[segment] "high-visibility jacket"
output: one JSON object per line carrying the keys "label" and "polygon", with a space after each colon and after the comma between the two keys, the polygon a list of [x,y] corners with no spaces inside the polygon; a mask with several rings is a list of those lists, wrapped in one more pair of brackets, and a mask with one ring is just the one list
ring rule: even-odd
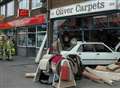
{"label": "high-visibility jacket", "polygon": [[14,48],[14,45],[12,41],[10,40],[8,40],[4,42],[4,46],[3,47],[5,51],[13,53],[11,52],[16,50],[12,49]]}
{"label": "high-visibility jacket", "polygon": [[11,49],[12,45],[11,47],[11,42],[12,41],[8,40],[4,42],[4,49],[8,50]]}

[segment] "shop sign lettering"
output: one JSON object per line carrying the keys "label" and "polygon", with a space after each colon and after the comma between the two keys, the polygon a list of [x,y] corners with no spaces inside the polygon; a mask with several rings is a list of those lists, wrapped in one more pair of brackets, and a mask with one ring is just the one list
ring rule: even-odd
{"label": "shop sign lettering", "polygon": [[69,8],[65,9],[59,8],[61,9],[57,9],[56,11],[56,15],[66,14],[70,14],[73,13],[73,8]]}
{"label": "shop sign lettering", "polygon": [[96,3],[94,3],[83,6],[81,5],[76,5],[76,12],[87,11],[87,12],[92,11],[97,9],[101,9],[105,7],[105,3],[103,2],[99,2],[99,1]]}
{"label": "shop sign lettering", "polygon": [[50,18],[54,18],[68,16],[81,14],[85,14],[95,12],[103,11],[112,10],[116,9],[116,0],[103,0],[105,1],[101,0],[98,0],[94,1],[90,1],[82,3],[70,5],[68,6],[66,6],[59,8],[52,9],[50,12]]}

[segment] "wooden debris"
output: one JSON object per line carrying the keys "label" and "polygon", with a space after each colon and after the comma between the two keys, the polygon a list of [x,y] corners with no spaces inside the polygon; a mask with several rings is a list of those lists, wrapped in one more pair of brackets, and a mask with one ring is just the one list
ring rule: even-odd
{"label": "wooden debris", "polygon": [[110,85],[112,85],[113,81],[109,78],[105,77],[104,76],[103,78],[104,74],[97,74],[100,72],[97,72],[92,69],[88,67],[84,68],[89,72],[100,78],[101,78],[101,80]]}
{"label": "wooden debris", "polygon": [[110,70],[105,66],[97,66],[95,69],[95,70],[102,71],[110,72]]}
{"label": "wooden debris", "polygon": [[35,77],[35,73],[26,73],[25,76],[27,78],[34,78]]}
{"label": "wooden debris", "polygon": [[97,76],[101,76],[108,79],[115,81],[120,81],[120,73],[110,72],[106,72],[93,70],[95,74],[96,72]]}
{"label": "wooden debris", "polygon": [[113,72],[120,73],[120,69],[117,69]]}
{"label": "wooden debris", "polygon": [[120,62],[116,62],[115,64],[120,66]]}
{"label": "wooden debris", "polygon": [[91,73],[86,71],[85,69],[82,74],[83,76],[89,78],[91,80],[95,81],[99,83],[101,83],[101,78]]}
{"label": "wooden debris", "polygon": [[116,69],[120,68],[120,66],[115,64],[111,64],[106,67],[112,71],[116,70]]}

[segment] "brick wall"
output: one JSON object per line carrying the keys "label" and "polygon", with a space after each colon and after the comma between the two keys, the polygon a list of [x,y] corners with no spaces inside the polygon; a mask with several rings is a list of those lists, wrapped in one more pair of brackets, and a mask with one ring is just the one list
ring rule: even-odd
{"label": "brick wall", "polygon": [[79,3],[83,1],[87,1],[85,0],[51,0],[51,8],[56,8],[62,6],[71,5],[69,4]]}
{"label": "brick wall", "polygon": [[[6,16],[4,20],[0,20],[0,22],[10,21],[15,20],[21,18],[25,18],[23,17],[17,17],[18,11],[17,11],[19,4],[17,0],[13,0],[15,1],[15,15],[13,16],[7,17]],[[46,14],[46,8],[44,7],[36,9],[30,11],[30,15],[31,17],[37,15],[42,14]],[[31,0],[30,1],[29,5],[30,3],[30,10],[31,8],[31,3],[32,5]],[[6,8],[6,12],[7,14],[7,10]],[[4,5],[6,5],[5,3]],[[7,2],[6,1],[6,3],[7,3]]]}

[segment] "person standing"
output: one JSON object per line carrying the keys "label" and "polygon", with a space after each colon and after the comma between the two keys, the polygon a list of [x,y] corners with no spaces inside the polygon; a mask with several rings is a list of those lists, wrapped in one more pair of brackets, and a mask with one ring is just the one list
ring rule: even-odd
{"label": "person standing", "polygon": [[4,50],[5,54],[4,52],[5,59],[10,60],[12,60],[12,47],[14,46],[12,40],[11,41],[10,37],[7,37],[7,38],[4,43]]}

